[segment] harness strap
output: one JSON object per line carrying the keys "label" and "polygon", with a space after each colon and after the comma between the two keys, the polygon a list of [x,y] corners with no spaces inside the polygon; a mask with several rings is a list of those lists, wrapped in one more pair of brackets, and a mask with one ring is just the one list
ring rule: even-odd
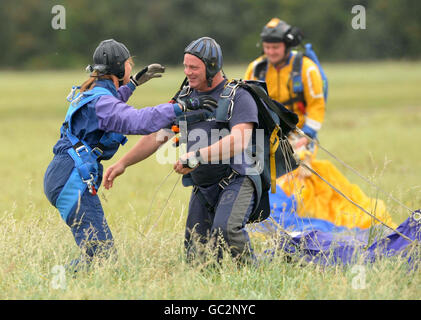
{"label": "harness strap", "polygon": [[231,118],[234,105],[234,99],[236,91],[239,86],[239,82],[235,80],[227,82],[222,93],[221,94],[218,101],[218,106],[216,110],[215,117],[217,122],[229,122]]}
{"label": "harness strap", "polygon": [[303,85],[301,77],[302,69],[303,52],[297,52],[294,59],[293,64],[291,76],[292,80],[293,88],[293,92],[296,93],[303,92]]}
{"label": "harness strap", "polygon": [[284,105],[292,105],[297,102],[301,102],[300,101],[304,102],[304,95],[301,91],[301,93],[298,93],[296,97],[291,98],[283,102],[280,102]]}
{"label": "harness strap", "polygon": [[195,186],[193,188],[193,193],[197,196],[199,200],[202,204],[210,213],[214,213],[215,208],[213,207],[215,206],[210,205],[206,199],[200,191],[199,187]]}
{"label": "harness strap", "polygon": [[279,132],[280,128],[278,125],[272,132],[270,138],[270,166],[271,186],[271,192],[272,194],[276,193],[276,177],[277,179],[276,170],[276,159],[275,155],[280,143],[279,136]]}
{"label": "harness strap", "polygon": [[256,79],[263,81],[265,81],[267,70],[268,65],[268,61],[267,58],[264,58],[263,60],[256,64],[255,69],[254,67],[254,72],[253,74]]}
{"label": "harness strap", "polygon": [[91,153],[97,158],[94,160],[100,161],[104,151],[107,147],[105,146],[109,145],[114,142],[118,142],[119,144],[123,145],[128,141],[127,137],[121,134],[116,133],[112,132],[107,132],[102,135],[102,136],[99,142],[92,148]]}
{"label": "harness strap", "polygon": [[[98,157],[96,152],[91,152],[94,150],[80,142],[73,147],[68,149],[68,153],[72,158],[75,164],[75,168],[76,168],[82,181],[87,184],[89,191],[92,195],[95,195],[98,188],[97,182],[98,174],[98,164],[96,160]],[[102,155],[102,153],[99,154]]]}
{"label": "harness strap", "polygon": [[[193,186],[193,192],[198,198],[202,205],[206,207],[206,208],[210,213],[214,213],[215,209],[215,207],[209,204],[209,203],[201,192],[198,186]],[[239,173],[231,168],[231,172],[228,176],[221,179],[218,184],[221,189],[223,190],[233,181],[235,177],[239,175]]]}
{"label": "harness strap", "polygon": [[191,114],[182,115],[177,117],[176,122],[178,126],[180,121],[186,121],[188,124],[192,124],[197,123],[203,121],[207,121],[214,118],[214,114],[208,111],[203,111],[203,112]]}

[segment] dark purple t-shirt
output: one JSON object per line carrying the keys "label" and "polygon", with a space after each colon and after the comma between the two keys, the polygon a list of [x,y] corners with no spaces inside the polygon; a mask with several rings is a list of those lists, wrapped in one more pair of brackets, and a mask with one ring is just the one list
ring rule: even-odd
{"label": "dark purple t-shirt", "polygon": [[[188,151],[194,151],[200,148],[206,147],[215,143],[230,133],[231,130],[235,125],[243,123],[254,123],[255,129],[258,124],[258,112],[256,104],[251,95],[245,89],[238,87],[233,100],[234,104],[231,118],[228,123],[217,122],[214,118],[199,122],[187,125],[188,135],[187,145]],[[205,186],[218,182],[230,172],[230,167],[243,175],[248,174],[246,169],[254,166],[253,161],[250,155],[250,148],[228,160],[222,161],[218,163],[202,164],[190,173],[195,185]],[[210,91],[204,92],[200,92],[193,90],[189,97],[193,98],[198,96],[209,95],[218,101],[223,90],[227,80],[224,80],[216,87]]]}

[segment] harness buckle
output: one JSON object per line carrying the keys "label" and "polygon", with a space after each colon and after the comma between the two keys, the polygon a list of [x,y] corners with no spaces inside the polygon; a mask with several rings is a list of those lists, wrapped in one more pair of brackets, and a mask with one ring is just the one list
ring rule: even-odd
{"label": "harness buckle", "polygon": [[184,93],[182,92],[184,91],[181,91],[178,97],[178,98],[182,98],[187,96],[190,95],[191,91],[192,93],[192,90],[190,86],[187,86],[187,88],[183,88],[183,90],[186,89]]}
{"label": "harness buckle", "polygon": [[234,171],[236,170],[230,169],[232,170],[231,174],[226,178],[229,180],[230,180],[237,175],[238,175],[238,172]]}
{"label": "harness buckle", "polygon": [[[229,82],[225,88],[230,88],[231,89],[228,94],[224,94],[225,90],[225,89],[223,91],[220,96],[222,98],[228,98],[232,96],[235,92],[238,86],[238,83],[234,82]],[[234,83],[234,85],[231,84]]]}
{"label": "harness buckle", "polygon": [[221,180],[218,184],[222,189],[224,189],[229,185],[231,181],[235,176],[239,175],[240,174],[236,171],[232,169],[231,168],[232,172],[229,175],[229,176],[222,179]]}
{"label": "harness buckle", "polygon": [[76,94],[76,91],[81,88],[78,86],[73,86],[69,94],[66,98],[66,100],[71,103],[74,98]]}
{"label": "harness buckle", "polygon": [[86,146],[84,145],[82,145],[76,148],[75,149],[76,154],[80,157],[81,157],[79,151],[84,150],[88,153],[89,152]]}
{"label": "harness buckle", "polygon": [[96,195],[97,193],[94,183],[94,178],[93,174],[90,174],[90,179],[85,179],[81,178],[83,183],[86,183],[88,187],[89,193],[93,195]]}
{"label": "harness buckle", "polygon": [[102,156],[103,154],[103,150],[98,147],[96,147],[92,149],[91,152],[93,154],[98,158]]}
{"label": "harness buckle", "polygon": [[225,186],[226,188],[229,184],[229,182],[228,178],[223,178],[218,184],[221,189],[225,189]]}
{"label": "harness buckle", "polygon": [[232,98],[230,101],[230,104],[228,108],[227,115],[227,120],[231,120],[232,116],[232,111],[234,106],[234,102]]}

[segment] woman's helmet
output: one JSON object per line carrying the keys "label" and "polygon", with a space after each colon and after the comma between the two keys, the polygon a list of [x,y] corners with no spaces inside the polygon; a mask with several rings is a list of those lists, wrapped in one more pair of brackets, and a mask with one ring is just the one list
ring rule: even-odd
{"label": "woman's helmet", "polygon": [[185,48],[184,53],[191,54],[202,60],[204,62],[206,69],[206,78],[208,82],[208,86],[211,87],[213,77],[222,69],[223,61],[222,51],[220,46],[214,39],[207,37],[203,37],[193,41]]}
{"label": "woman's helmet", "polygon": [[105,75],[109,74],[117,76],[118,79],[123,79],[125,72],[125,62],[130,56],[129,51],[125,45],[112,39],[108,39],[101,42],[95,50],[93,56],[93,60],[94,66],[88,66],[90,72],[96,70],[98,73],[98,75]]}

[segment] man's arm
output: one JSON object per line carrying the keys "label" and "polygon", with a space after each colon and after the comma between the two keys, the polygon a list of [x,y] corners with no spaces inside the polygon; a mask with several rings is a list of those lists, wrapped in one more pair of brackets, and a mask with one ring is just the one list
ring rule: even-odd
{"label": "man's arm", "polygon": [[104,176],[104,188],[109,189],[113,186],[113,182],[116,177],[124,173],[126,168],[147,158],[151,155],[163,144],[168,140],[168,136],[163,139],[158,139],[159,132],[156,132],[149,135],[143,137],[117,162],[113,165],[108,168]]}
{"label": "man's arm", "polygon": [[[232,127],[231,133],[210,146],[200,149],[200,154],[206,163],[210,163],[214,161],[221,161],[229,159],[243,151],[247,147],[252,136],[252,131],[254,127],[254,123],[240,123]],[[195,152],[189,152],[180,157],[180,158],[174,165],[174,169],[177,173],[184,174],[190,173],[193,169],[183,167],[183,163],[188,158],[194,156]]]}

